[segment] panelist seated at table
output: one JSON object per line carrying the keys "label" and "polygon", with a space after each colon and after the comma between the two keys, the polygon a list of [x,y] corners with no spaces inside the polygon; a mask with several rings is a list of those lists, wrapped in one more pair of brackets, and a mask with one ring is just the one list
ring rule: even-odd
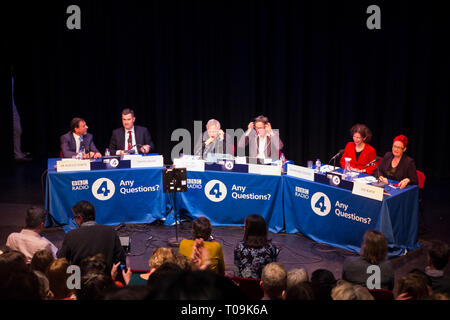
{"label": "panelist seated at table", "polygon": [[388,179],[392,180],[399,181],[398,186],[402,189],[409,185],[417,185],[418,181],[415,163],[413,159],[405,154],[408,141],[407,137],[403,135],[396,136],[393,141],[392,152],[387,152],[382,159],[374,173],[374,176],[378,178],[382,183],[388,184]]}
{"label": "panelist seated at table", "polygon": [[136,120],[133,109],[125,108],[121,114],[123,127],[113,130],[109,145],[109,148],[112,155],[135,154],[139,153],[143,154],[153,152],[155,148],[149,132],[146,127],[138,126],[134,124]]}
{"label": "panelist seated at table", "polygon": [[221,128],[221,125],[219,121],[214,119],[210,119],[206,125],[206,130],[198,140],[194,148],[194,155],[199,156],[205,159],[207,158],[208,154],[227,154],[234,155],[234,147],[232,143],[230,143],[231,139]]}
{"label": "panelist seated at table", "polygon": [[376,151],[369,143],[371,139],[372,135],[371,131],[366,125],[362,124],[355,124],[350,130],[353,141],[347,143],[343,154],[340,160],[340,164],[342,168],[345,168],[345,158],[351,158],[350,164],[351,170],[359,172],[363,172],[371,175],[375,170],[377,164],[366,166],[371,162],[376,159]]}
{"label": "panelist seated at table", "polygon": [[278,132],[273,130],[267,117],[260,115],[248,124],[248,129],[238,142],[238,156],[243,155],[244,151],[243,151],[248,145],[248,156],[251,158],[258,158],[265,159],[263,158],[279,159],[280,151],[283,147],[283,144],[279,136]]}
{"label": "panelist seated at table", "polygon": [[88,127],[84,119],[76,117],[71,120],[70,125],[71,131],[65,134],[60,137],[60,148],[63,158],[71,158],[75,156],[81,152],[84,159],[90,158],[94,158],[96,159],[102,156],[95,145],[93,141],[93,135],[87,132]]}

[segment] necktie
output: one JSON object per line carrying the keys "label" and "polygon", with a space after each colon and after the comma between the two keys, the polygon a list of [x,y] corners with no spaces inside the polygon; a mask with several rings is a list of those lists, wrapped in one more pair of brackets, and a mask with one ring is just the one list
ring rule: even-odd
{"label": "necktie", "polygon": [[83,150],[83,138],[81,135],[79,138],[79,152],[82,152]]}
{"label": "necktie", "polygon": [[131,150],[132,148],[132,135],[131,131],[128,131],[129,136],[128,139],[128,150]]}

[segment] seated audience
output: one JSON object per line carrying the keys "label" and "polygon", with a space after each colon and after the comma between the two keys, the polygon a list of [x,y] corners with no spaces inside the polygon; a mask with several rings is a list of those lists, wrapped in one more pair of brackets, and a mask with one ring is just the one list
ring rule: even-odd
{"label": "seated audience", "polygon": [[285,300],[315,300],[314,293],[311,283],[308,281],[301,281],[303,282],[298,282],[292,285],[288,285],[287,288],[285,295]]}
{"label": "seated audience", "polygon": [[25,221],[25,228],[19,233],[11,233],[8,237],[6,245],[12,249],[22,252],[26,257],[28,263],[30,263],[33,256],[37,251],[45,249],[51,252],[56,259],[57,248],[48,240],[40,234],[44,228],[47,215],[46,210],[32,206],[27,211]]}
{"label": "seated audience", "polygon": [[66,272],[70,264],[65,258],[60,258],[53,261],[46,271],[46,276],[49,282],[50,286],[50,290],[52,291],[55,300],[74,299],[74,294],[73,290],[69,289],[67,285],[67,280],[69,277],[71,275]]}
{"label": "seated audience", "polygon": [[387,239],[380,231],[374,230],[368,230],[364,235],[360,256],[346,258],[344,262],[342,274],[342,279],[359,285],[366,286],[367,279],[371,275],[366,272],[370,265],[375,265],[379,266],[381,279],[380,283],[381,289],[387,289],[392,291],[394,287],[394,271],[391,262],[387,260],[388,246]]}
{"label": "seated audience", "polygon": [[449,260],[450,253],[449,246],[445,243],[439,240],[435,240],[431,242],[430,247],[428,251],[428,265],[425,270],[425,272],[431,280],[432,289],[434,293],[445,293],[450,295],[450,276],[444,274],[444,270]]}
{"label": "seated audience", "polygon": [[102,253],[105,257],[108,273],[112,268],[112,266],[118,262],[125,264],[125,253],[122,247],[118,236],[115,230],[110,226],[98,225],[95,221],[95,210],[93,205],[87,201],[81,201],[73,206],[72,210],[74,214],[74,220],[80,227],[70,231],[65,236],[61,249],[57,252],[59,258],[65,257],[71,264],[79,265],[82,260],[87,257]]}
{"label": "seated audience", "polygon": [[427,286],[427,282],[426,278],[419,274],[415,273],[409,273],[403,276],[398,280],[397,285],[397,300],[422,300],[429,299],[430,295],[429,290]]}
{"label": "seated audience", "polygon": [[303,268],[296,268],[289,270],[287,274],[287,288],[291,287],[300,283],[309,281],[309,277],[307,271]]}
{"label": "seated audience", "polygon": [[51,290],[50,291],[50,286],[48,278],[42,272],[38,271],[34,270],[36,271],[33,271],[37,278],[39,282],[39,289],[41,300],[50,300],[54,299],[54,296]]}
{"label": "seated audience", "polygon": [[264,266],[272,262],[276,262],[277,258],[277,249],[267,237],[268,235],[268,230],[264,218],[256,214],[246,217],[244,224],[244,235],[243,240],[237,244],[234,250],[234,275],[239,277],[250,278],[261,278],[262,271]]}
{"label": "seated audience", "polygon": [[332,289],[331,296],[333,300],[374,300],[374,297],[370,293],[367,288],[359,285],[355,285],[351,283],[344,280],[339,280],[334,288]]}
{"label": "seated audience", "polygon": [[130,280],[126,285],[146,285],[150,275],[165,262],[171,262],[176,263],[176,258],[175,254],[171,248],[161,247],[157,247],[154,251],[148,262],[150,269],[148,273],[139,274],[135,273],[131,276]]}
{"label": "seated audience", "polygon": [[222,246],[217,241],[209,241],[210,239],[212,228],[210,221],[205,217],[200,217],[192,222],[192,232],[194,240],[184,239],[180,242],[179,248],[179,252],[188,258],[201,269],[209,268],[212,271],[220,275],[224,275],[225,271],[225,264],[223,255]]}
{"label": "seated audience", "polygon": [[283,265],[277,262],[273,262],[268,264],[264,267],[262,271],[260,285],[264,292],[263,300],[280,300],[284,297],[287,284],[287,273]]}
{"label": "seated audience", "polygon": [[53,255],[50,251],[43,249],[45,250],[40,250],[36,252],[33,256],[31,260],[30,267],[31,270],[35,271],[39,271],[43,273],[45,275],[46,271],[50,265],[55,259]]}
{"label": "seated audience", "polygon": [[90,273],[81,277],[81,282],[80,289],[76,290],[76,300],[101,300],[111,292],[117,289],[116,285],[109,275],[97,273]]}
{"label": "seated audience", "polygon": [[336,280],[334,275],[331,271],[324,269],[317,269],[312,273],[311,278],[311,284],[314,292],[315,300],[332,300],[331,293],[332,290],[336,284]]}

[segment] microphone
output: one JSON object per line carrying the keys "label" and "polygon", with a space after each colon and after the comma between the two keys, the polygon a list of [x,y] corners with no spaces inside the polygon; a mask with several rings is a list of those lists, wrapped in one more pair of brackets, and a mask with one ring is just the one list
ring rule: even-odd
{"label": "microphone", "polygon": [[364,168],[368,167],[372,165],[373,166],[376,161],[377,163],[380,159],[380,158],[379,156],[375,156],[377,157],[362,168]]}
{"label": "microphone", "polygon": [[330,160],[329,163],[337,158],[343,154],[345,150],[344,149],[340,149],[338,153],[333,156]]}

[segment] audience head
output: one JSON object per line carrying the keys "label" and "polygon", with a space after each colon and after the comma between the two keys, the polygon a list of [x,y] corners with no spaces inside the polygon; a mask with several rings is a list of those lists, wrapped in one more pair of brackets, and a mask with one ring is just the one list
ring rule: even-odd
{"label": "audience head", "polygon": [[149,264],[150,270],[155,270],[160,267],[163,263],[167,262],[171,262],[175,263],[175,255],[172,249],[170,248],[163,247],[159,247],[154,250],[154,251],[152,255],[149,260]]}
{"label": "audience head", "polygon": [[263,290],[266,297],[273,299],[281,299],[286,289],[287,279],[287,273],[283,265],[277,262],[273,262],[268,264],[264,267],[262,271],[261,280],[260,284]]}
{"label": "audience head", "polygon": [[67,268],[69,267],[69,263],[66,258],[60,258],[53,261],[46,271],[46,275],[49,281],[50,285],[50,289],[53,293],[55,299],[63,299],[69,297],[73,292],[68,288],[67,284],[67,280],[69,276],[67,272]]}
{"label": "audience head", "polygon": [[267,237],[268,231],[267,225],[263,217],[257,214],[253,214],[246,217],[244,224],[244,237],[243,239],[245,246],[253,248],[260,248],[266,245],[268,241]]}
{"label": "audience head", "polygon": [[111,291],[115,289],[115,285],[114,282],[109,275],[103,274],[93,273],[82,276],[81,281],[81,287],[76,292],[77,300],[100,300]]}
{"label": "audience head", "polygon": [[361,256],[370,263],[377,265],[386,259],[388,251],[388,243],[386,238],[383,233],[377,230],[368,230],[364,235],[363,242],[361,246]]}
{"label": "audience head", "polygon": [[289,270],[287,274],[287,287],[288,289],[293,286],[303,282],[307,282],[309,281],[309,277],[307,271],[303,268],[296,268]]}
{"label": "audience head", "polygon": [[193,221],[192,226],[193,237],[194,239],[198,239],[202,238],[204,241],[208,241],[210,238],[212,227],[210,222],[208,218],[204,217],[200,217]]}
{"label": "audience head", "polygon": [[165,281],[169,276],[176,274],[183,271],[178,264],[176,264],[172,262],[165,262],[155,270],[149,277],[147,281],[147,285],[151,288],[155,288],[160,286],[160,283]]}
{"label": "audience head", "polygon": [[430,267],[431,267],[438,270],[443,270],[446,266],[448,264],[450,253],[449,246],[445,243],[439,240],[432,240],[430,246],[428,250],[428,259]]}
{"label": "audience head", "polygon": [[33,271],[38,280],[39,284],[39,290],[40,296],[42,300],[50,300],[54,298],[54,296],[51,290],[50,291],[50,286],[48,278],[42,272],[38,271],[34,270],[36,271]]}
{"label": "audience head", "polygon": [[158,300],[236,300],[243,301],[247,299],[241,291],[229,278],[222,276],[210,271],[183,271],[168,275],[165,279],[150,287],[149,299]]}
{"label": "audience head", "polygon": [[285,300],[313,300],[315,299],[314,294],[311,283],[308,281],[304,281],[302,282],[298,282],[292,285],[288,285],[287,288],[285,296]]}
{"label": "audience head", "polygon": [[47,211],[45,209],[33,206],[27,210],[26,214],[25,223],[25,227],[26,229],[37,230],[40,232],[44,227],[47,215]]}
{"label": "audience head", "polygon": [[40,250],[36,252],[33,256],[31,260],[30,266],[31,270],[38,271],[43,272],[41,273],[45,274],[47,269],[54,260],[55,260],[52,254],[49,250]]}
{"label": "audience head", "polygon": [[407,275],[403,276],[398,280],[397,285],[398,295],[405,294],[413,300],[420,300],[427,299],[430,293],[427,284],[427,280],[423,275],[416,273],[408,273]]}
{"label": "audience head", "polygon": [[133,286],[128,286],[119,288],[115,288],[109,291],[104,296],[104,300],[144,300],[147,296],[149,291],[148,287],[144,286],[136,285],[135,286],[131,285]]}
{"label": "audience head", "polygon": [[331,300],[331,292],[336,284],[336,280],[333,273],[331,271],[324,269],[317,269],[312,273],[311,278],[311,282],[316,300]]}
{"label": "audience head", "polygon": [[80,225],[85,222],[90,221],[95,221],[95,209],[92,203],[91,202],[82,200],[84,201],[80,201],[73,206],[72,209],[74,215],[74,219],[77,224]]}
{"label": "audience head", "polygon": [[370,293],[367,288],[363,287],[360,285],[355,285],[351,283],[344,280],[339,280],[336,285],[331,292],[331,296],[333,300],[374,300],[374,297]]}
{"label": "audience head", "polygon": [[106,274],[108,270],[106,261],[105,256],[101,253],[99,253],[93,256],[85,257],[80,263],[81,275],[83,276],[89,274]]}
{"label": "audience head", "polygon": [[0,300],[8,299],[15,300],[40,300],[39,285],[39,281],[36,275],[30,271],[26,263],[25,255],[20,252],[13,250],[0,254]]}

